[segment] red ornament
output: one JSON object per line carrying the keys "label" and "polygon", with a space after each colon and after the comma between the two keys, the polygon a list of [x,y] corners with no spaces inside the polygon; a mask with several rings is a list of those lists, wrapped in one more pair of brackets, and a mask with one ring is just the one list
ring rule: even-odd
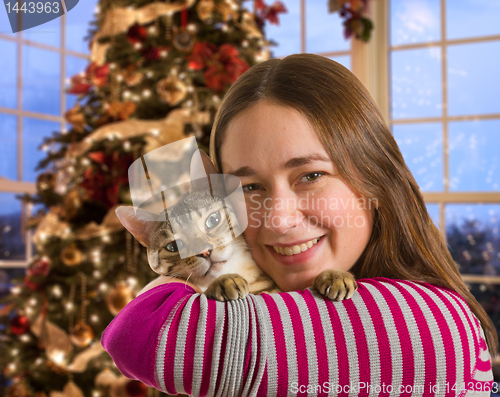
{"label": "red ornament", "polygon": [[119,202],[118,194],[121,186],[128,183],[128,169],[134,160],[133,155],[118,155],[118,153],[108,154],[101,152],[92,152],[87,156],[97,164],[88,168],[85,172],[83,180],[80,186],[86,190],[86,194],[88,199],[104,204],[109,209]]}
{"label": "red ornament", "polygon": [[31,291],[35,291],[41,288],[41,284],[33,280],[32,279],[30,276],[26,275],[24,279],[24,283],[26,287],[28,287]]}
{"label": "red ornament", "polygon": [[99,67],[95,62],[90,63],[85,71],[71,77],[70,82],[70,86],[66,93],[75,94],[82,94],[87,92],[91,89],[92,85],[99,87],[106,86],[108,83],[109,65],[105,64]]}
{"label": "red ornament", "polygon": [[210,43],[204,43],[198,42],[195,46],[193,52],[188,59],[188,67],[194,70],[204,70],[205,82],[206,86],[216,91],[223,91],[228,85],[232,85],[238,78],[242,74],[249,69],[248,65],[240,56],[238,49],[233,44],[223,44],[218,48]]}
{"label": "red ornament", "polygon": [[30,326],[28,318],[22,315],[18,315],[12,319],[10,323],[11,330],[13,334],[18,335],[24,334],[28,331]]}
{"label": "red ornament", "polygon": [[134,24],[128,29],[127,33],[127,37],[128,41],[132,44],[139,43],[141,43],[145,41],[147,37],[147,33],[146,29],[142,26],[138,24]]}
{"label": "red ornament", "polygon": [[37,260],[30,265],[27,270],[26,273],[27,276],[32,277],[40,276],[45,277],[49,274],[50,266],[50,261],[48,257],[42,257],[41,259]]}
{"label": "red ornament", "polygon": [[128,397],[143,397],[147,395],[147,391],[148,389],[146,385],[139,381],[135,380],[131,380],[126,384],[125,389]]}
{"label": "red ornament", "polygon": [[149,48],[142,49],[140,52],[146,59],[148,61],[155,61],[159,59],[163,48],[153,47],[147,47]]}
{"label": "red ornament", "polygon": [[279,21],[278,16],[279,13],[284,13],[288,12],[288,11],[285,6],[281,1],[275,1],[273,5],[272,6],[267,8],[265,12],[264,18],[268,20],[271,24],[279,25]]}

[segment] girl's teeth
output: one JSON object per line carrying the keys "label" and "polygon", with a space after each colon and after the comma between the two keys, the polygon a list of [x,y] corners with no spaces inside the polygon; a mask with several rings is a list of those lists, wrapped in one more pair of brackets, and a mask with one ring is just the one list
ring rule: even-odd
{"label": "girl's teeth", "polygon": [[306,243],[298,245],[295,245],[291,247],[277,247],[273,246],[274,250],[282,255],[286,255],[289,256],[297,254],[305,251],[309,248],[310,248],[317,243],[319,239],[314,239]]}

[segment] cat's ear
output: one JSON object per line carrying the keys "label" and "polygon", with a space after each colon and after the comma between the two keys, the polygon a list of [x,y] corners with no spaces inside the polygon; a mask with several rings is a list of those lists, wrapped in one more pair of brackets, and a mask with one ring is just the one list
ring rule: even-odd
{"label": "cat's ear", "polygon": [[151,221],[157,221],[159,217],[155,213],[141,209],[137,209],[137,214],[133,206],[120,206],[115,209],[116,215],[122,224],[143,246],[147,247],[149,242],[147,230]]}
{"label": "cat's ear", "polygon": [[191,160],[190,169],[190,178],[191,182],[190,187],[190,192],[197,190],[199,191],[209,189],[209,179],[208,175],[217,173],[215,168],[209,156],[202,150],[198,149],[194,153]]}

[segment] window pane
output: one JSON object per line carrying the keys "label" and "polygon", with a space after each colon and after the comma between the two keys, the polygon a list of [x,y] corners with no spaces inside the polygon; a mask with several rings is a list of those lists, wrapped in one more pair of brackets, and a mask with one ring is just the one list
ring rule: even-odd
{"label": "window pane", "polygon": [[301,52],[300,39],[300,0],[291,0],[284,2],[288,12],[279,14],[280,25],[278,26],[266,22],[265,31],[267,39],[276,41],[277,46],[271,46],[270,49],[272,58],[281,57],[292,54]]}
{"label": "window pane", "polygon": [[441,68],[440,49],[436,47],[427,49],[395,51],[391,53],[392,84],[391,89],[392,115],[393,119],[402,118],[407,118],[430,117],[441,116],[442,103],[441,86]]}
{"label": "window pane", "polygon": [[500,275],[500,204],[490,204],[486,205],[476,204],[454,204],[452,205],[446,205],[446,219],[447,241],[450,247],[450,251],[462,274],[489,275]]}
{"label": "window pane", "polygon": [[459,0],[447,1],[447,9],[446,11],[447,21],[446,25],[447,29],[447,38],[451,39],[489,35],[495,35],[500,34],[500,25],[498,22],[498,17],[500,14],[500,2],[494,1]]}
{"label": "window pane", "polygon": [[322,0],[306,0],[306,52],[311,53],[350,50],[350,41],[344,38],[342,19],[338,13],[328,13],[328,3]]}
{"label": "window pane", "polygon": [[390,3],[390,15],[391,45],[396,45],[440,40],[440,8],[439,1],[433,0],[392,0]]}
{"label": "window pane", "polygon": [[[28,40],[37,42],[57,47],[61,47],[61,17],[58,17],[41,25],[28,29],[22,31],[23,38]],[[61,4],[59,1],[59,5],[61,8]]]}
{"label": "window pane", "polygon": [[[69,56],[66,56],[66,78],[68,79],[77,74],[85,70],[89,62],[87,59]],[[70,94],[66,94],[66,109],[72,108],[77,101],[78,95]],[[67,84],[66,88],[69,86]]]}
{"label": "window pane", "polygon": [[54,131],[59,131],[61,127],[59,123],[49,121],[30,118],[23,118],[23,180],[32,182],[36,181],[36,176],[40,171],[35,171],[39,161],[46,157],[46,152],[39,149],[44,137],[52,136]]}
{"label": "window pane", "polygon": [[88,36],[89,22],[94,19],[94,11],[97,4],[97,0],[86,0],[84,1],[79,1],[75,7],[66,14],[66,47],[70,50],[87,54],[89,51],[89,41],[84,41],[84,37]]}
{"label": "window pane", "polygon": [[[492,321],[496,329],[498,335],[500,335],[500,285],[491,283],[488,283],[486,279],[484,283],[473,283],[467,282],[465,283],[469,290],[486,312]],[[497,385],[498,383],[498,375],[494,377]],[[498,396],[498,393],[491,393],[492,397]],[[493,369],[494,375],[499,373]],[[493,368],[496,366],[493,363]]]}
{"label": "window pane", "polygon": [[426,123],[424,124],[393,125],[393,134],[406,162],[422,191],[443,191],[443,162],[442,127],[440,123]]}
{"label": "window pane", "polygon": [[0,40],[0,51],[3,55],[0,59],[0,69],[3,73],[0,73],[0,107],[8,107],[13,108],[17,107],[17,76],[16,69],[17,58],[16,43],[4,40]]}
{"label": "window pane", "polygon": [[4,10],[6,10],[4,6],[2,6],[0,14],[0,34],[8,35],[12,37],[15,37],[16,33],[13,33],[12,30],[8,16],[7,12],[5,11],[4,13]]}
{"label": "window pane", "polygon": [[432,220],[436,226],[441,230],[440,223],[439,204],[435,204],[427,203],[426,206],[428,212]]}
{"label": "window pane", "polygon": [[498,75],[498,65],[500,62],[500,41],[477,43],[462,45],[454,45],[448,47],[448,81],[449,115],[458,115],[483,113],[500,113],[500,102],[498,99],[498,93],[500,90],[500,82],[498,78],[492,77]]}
{"label": "window pane", "polygon": [[481,120],[483,121],[449,122],[449,148],[450,170],[450,190],[459,191],[498,191],[500,188],[500,158],[498,149],[500,148],[500,120]]}
{"label": "window pane", "polygon": [[7,193],[0,193],[0,260],[25,260],[26,256],[26,247],[21,234],[21,201],[15,198],[15,194]]}
{"label": "window pane", "polygon": [[13,180],[17,180],[17,120],[16,116],[4,114],[0,114],[0,142],[3,142],[0,146],[0,176],[2,176]]}
{"label": "window pane", "polygon": [[48,51],[28,46],[23,46],[23,110],[60,115],[60,97],[61,93],[60,80],[60,56],[57,52]]}
{"label": "window pane", "polygon": [[337,56],[333,57],[328,57],[331,59],[341,64],[345,67],[351,70],[351,57],[349,56]]}

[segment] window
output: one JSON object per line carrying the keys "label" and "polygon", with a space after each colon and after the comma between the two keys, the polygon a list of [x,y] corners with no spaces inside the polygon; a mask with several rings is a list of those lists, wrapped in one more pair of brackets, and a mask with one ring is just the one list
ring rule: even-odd
{"label": "window", "polygon": [[65,94],[65,80],[84,69],[88,63],[88,44],[84,40],[98,0],[80,1],[72,11],[62,17],[25,31],[12,34],[6,12],[0,12],[0,50],[3,55],[0,59],[0,85],[2,92],[0,99],[0,173],[0,295],[8,288],[10,277],[19,277],[34,251],[25,232],[24,224],[26,212],[31,208],[22,208],[22,204],[15,195],[36,192],[36,179],[38,172],[34,169],[45,154],[39,148],[44,137],[52,136],[53,131],[63,131],[66,125],[63,115],[75,102],[76,98]]}
{"label": "window", "polygon": [[388,36],[388,62],[390,66],[389,121],[392,131],[409,167],[419,184],[434,220],[446,236],[451,253],[471,291],[486,310],[500,332],[500,317],[498,307],[500,296],[500,163],[500,104],[497,97],[500,86],[496,66],[500,60],[500,24],[494,23],[500,15],[500,3],[468,0],[389,0],[387,8],[390,30]]}
{"label": "window", "polygon": [[276,26],[266,21],[265,32],[268,40],[273,40],[279,45],[270,47],[272,58],[280,58],[295,53],[314,53],[328,57],[340,63],[351,70],[351,40],[344,40],[342,20],[338,13],[328,14],[328,3],[322,0],[288,0],[284,2],[288,12],[279,15],[280,26]]}

